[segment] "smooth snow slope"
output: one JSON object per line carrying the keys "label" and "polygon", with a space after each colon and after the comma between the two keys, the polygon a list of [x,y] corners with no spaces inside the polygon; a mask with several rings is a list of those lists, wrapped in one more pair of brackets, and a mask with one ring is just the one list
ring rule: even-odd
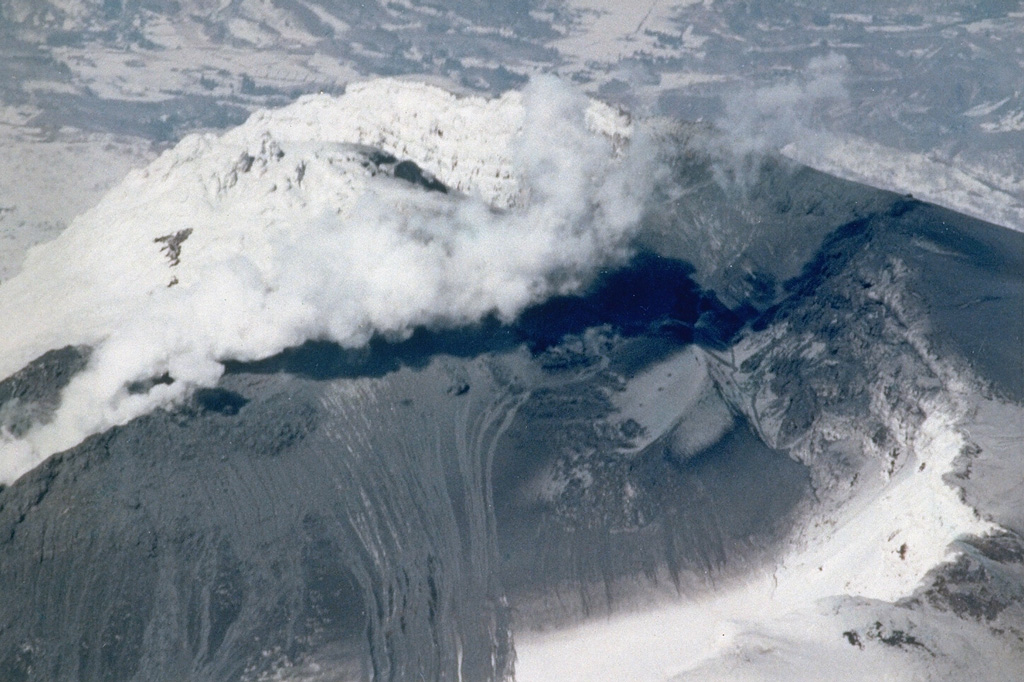
{"label": "smooth snow slope", "polygon": [[935,154],[924,154],[894,149],[858,137],[830,135],[815,139],[810,145],[800,141],[787,144],[782,153],[798,162],[836,176],[903,194],[911,194],[920,199],[1024,233],[1024,181],[976,164],[950,161]]}

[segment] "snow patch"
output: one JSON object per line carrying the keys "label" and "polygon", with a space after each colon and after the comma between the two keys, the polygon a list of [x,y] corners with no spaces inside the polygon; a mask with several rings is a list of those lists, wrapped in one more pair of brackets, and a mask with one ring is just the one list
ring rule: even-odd
{"label": "snow patch", "polygon": [[617,420],[641,426],[641,434],[632,441],[630,451],[640,452],[660,437],[667,435],[669,447],[678,458],[684,459],[696,454],[717,442],[733,425],[733,415],[717,391],[707,369],[707,356],[695,346],[690,346],[660,362],[656,363],[638,376],[630,379],[625,390],[611,394],[611,400],[618,410]]}

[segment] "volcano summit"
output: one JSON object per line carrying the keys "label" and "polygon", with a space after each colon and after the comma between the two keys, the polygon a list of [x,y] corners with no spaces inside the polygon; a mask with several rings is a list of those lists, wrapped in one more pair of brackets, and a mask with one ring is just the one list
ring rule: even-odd
{"label": "volcano summit", "polygon": [[740,158],[707,126],[640,118],[587,98],[555,78],[536,78],[522,89],[491,98],[464,97],[409,80],[373,80],[258,114],[224,135],[191,135],[127,179],[53,241],[31,250],[19,274],[0,285],[0,427],[0,680],[623,680],[852,679],[1007,680],[1024,667],[1024,452],[1024,235],[909,198],[841,180],[770,154]]}

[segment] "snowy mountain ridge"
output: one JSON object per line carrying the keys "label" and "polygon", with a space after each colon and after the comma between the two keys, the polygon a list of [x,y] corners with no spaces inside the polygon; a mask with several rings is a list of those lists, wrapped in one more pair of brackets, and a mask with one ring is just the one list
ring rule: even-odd
{"label": "snowy mountain ridge", "polygon": [[786,156],[800,163],[837,177],[904,194],[911,193],[919,199],[1018,231],[1024,231],[1024,181],[994,169],[956,159],[943,158],[936,153],[924,154],[895,149],[853,136],[829,136],[826,144],[819,140],[811,145],[795,142],[787,145],[780,151]]}
{"label": "snowy mountain ridge", "polygon": [[934,353],[926,336],[927,322],[906,293],[907,267],[894,258],[889,263],[873,264],[828,283],[806,307],[842,300],[849,313],[837,335],[834,321],[810,312],[746,337],[729,354],[708,366],[732,408],[746,417],[764,441],[808,465],[822,519],[802,531],[801,550],[783,562],[776,576],[780,599],[787,590],[805,600],[818,589],[822,595],[847,594],[893,602],[912,593],[929,571],[951,556],[954,541],[968,533],[982,537],[999,527],[981,518],[946,480],[968,443],[963,428],[977,390],[968,374]]}

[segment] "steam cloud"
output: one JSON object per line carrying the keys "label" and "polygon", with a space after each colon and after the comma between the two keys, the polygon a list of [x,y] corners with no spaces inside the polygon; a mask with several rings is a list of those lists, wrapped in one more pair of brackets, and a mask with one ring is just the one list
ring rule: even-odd
{"label": "steam cloud", "polygon": [[[102,215],[116,215],[117,206],[87,216],[29,262],[7,290],[22,297],[21,306],[41,305],[32,295],[31,279],[60,257],[95,265],[97,289],[88,298],[100,319],[89,333],[53,328],[25,336],[35,344],[43,337],[48,347],[87,342],[95,348],[88,365],[64,390],[54,418],[17,439],[6,433],[0,440],[0,480],[11,481],[53,453],[73,446],[84,438],[186,397],[195,388],[216,385],[226,360],[263,359],[310,339],[327,339],[348,347],[359,347],[375,336],[404,339],[416,328],[469,325],[491,314],[509,322],[530,303],[582,288],[600,266],[626,258],[655,172],[641,135],[633,131],[629,142],[595,130],[593,103],[555,78],[536,78],[520,96],[489,102],[445,99],[471,130],[474,106],[514,129],[504,150],[500,138],[469,140],[475,145],[492,145],[507,162],[509,182],[517,185],[515,206],[500,210],[469,182],[465,193],[441,194],[357,169],[330,173],[336,158],[321,149],[283,142],[279,151],[248,152],[247,163],[267,166],[219,177],[216,192],[204,194],[196,189],[196,177],[209,188],[211,155],[223,160],[228,136],[213,144],[187,140],[148,171],[148,182],[167,185],[159,202],[132,208],[133,191],[107,198],[145,224],[99,225]],[[154,252],[153,235],[175,232],[187,224],[193,231],[182,244],[178,269],[131,250]],[[300,172],[282,181],[272,166],[282,156],[294,164],[293,147],[304,154]],[[424,86],[397,86],[408,107],[425,106]],[[343,211],[331,204],[342,186],[350,187],[351,200]],[[138,392],[138,384],[166,374],[173,380]],[[415,120],[433,115],[444,121],[446,112],[420,111]],[[501,162],[478,175],[502,176]],[[413,158],[428,168],[432,159]],[[227,192],[238,199],[216,198]]]}
{"label": "steam cloud", "polygon": [[764,155],[798,140],[825,145],[827,140],[819,125],[821,115],[826,107],[841,105],[850,98],[844,81],[847,64],[845,56],[834,54],[810,60],[804,70],[791,79],[779,84],[733,92],[725,98],[723,117],[717,123],[724,136],[717,141],[715,152],[724,159],[716,167],[716,179],[724,186],[749,187],[757,178],[757,171]]}

